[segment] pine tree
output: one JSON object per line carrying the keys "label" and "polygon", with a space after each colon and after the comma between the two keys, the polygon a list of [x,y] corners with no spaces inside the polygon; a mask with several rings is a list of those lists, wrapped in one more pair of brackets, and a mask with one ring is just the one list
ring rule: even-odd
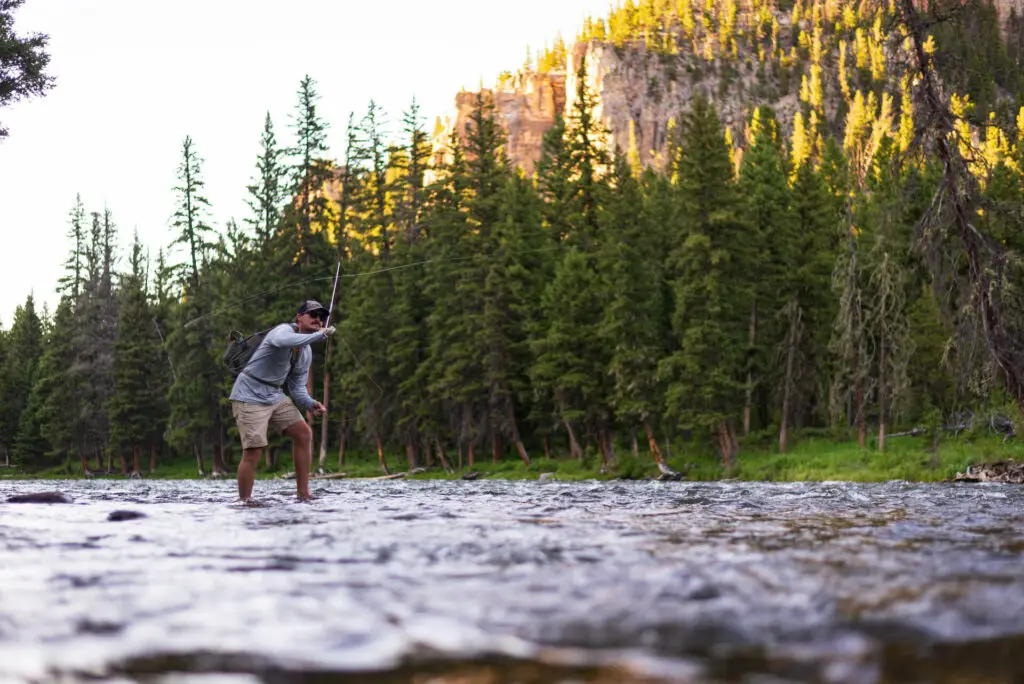
{"label": "pine tree", "polygon": [[[46,50],[49,38],[46,34],[35,33],[24,36],[19,35],[13,31],[13,12],[23,4],[25,0],[4,0],[0,5],[0,108],[8,106],[24,98],[43,96],[54,84],[54,79],[45,72],[50,62]],[[7,136],[8,130],[0,124],[0,140]]]}
{"label": "pine tree", "polygon": [[771,385],[770,370],[773,366],[768,353],[783,336],[777,322],[787,302],[779,297],[782,282],[789,274],[797,239],[791,208],[792,198],[788,182],[785,156],[777,130],[773,111],[767,105],[756,109],[751,122],[752,143],[744,155],[739,178],[739,188],[745,203],[744,212],[750,230],[742,242],[732,246],[733,258],[745,264],[749,273],[757,274],[750,303],[745,406],[743,418],[743,436],[749,435],[751,425],[751,413],[755,391],[761,390],[762,422],[766,422],[765,390]]}
{"label": "pine tree", "polygon": [[[43,333],[42,322],[35,309],[34,297],[29,295],[24,304],[16,308],[11,328],[6,337],[6,354],[0,378],[3,384],[0,388],[0,448],[4,453],[5,462],[9,463],[11,456],[24,458],[29,462],[38,455],[34,449],[26,453],[24,444],[18,449],[17,438],[22,417],[28,403],[36,375],[38,360],[42,353]],[[34,416],[26,418],[34,421]]]}
{"label": "pine tree", "polygon": [[179,302],[168,311],[169,329],[164,342],[175,377],[168,391],[169,423],[167,432],[170,445],[182,452],[192,451],[196,458],[198,474],[205,474],[202,458],[203,444],[213,441],[215,418],[219,413],[219,367],[216,361],[217,347],[210,320],[207,316],[213,309],[214,299],[209,284],[203,281],[204,274],[209,274],[209,255],[217,244],[212,240],[213,232],[205,220],[210,204],[201,193],[204,186],[201,174],[201,162],[190,138],[186,137],[183,147],[183,157],[178,169],[179,185],[174,188],[179,202],[171,224],[181,232],[170,245],[185,244],[189,251],[188,260],[179,271],[183,274]]}
{"label": "pine tree", "polygon": [[64,456],[66,464],[70,469],[70,459],[76,455],[81,459],[83,476],[92,473],[85,458],[85,447],[81,437],[82,427],[80,418],[82,411],[80,400],[84,378],[80,370],[72,361],[75,357],[74,336],[68,332],[75,329],[75,317],[73,301],[69,295],[65,295],[61,299],[55,312],[51,328],[39,362],[39,369],[34,391],[39,394],[40,402],[37,417],[40,431],[52,447],[52,456]]}
{"label": "pine tree", "polygon": [[[535,391],[549,397],[555,411],[554,417],[565,429],[573,458],[582,459],[584,455],[578,435],[579,428],[595,430],[610,417],[605,414],[601,379],[606,367],[603,346],[597,336],[589,333],[598,329],[602,312],[602,291],[594,261],[595,256],[571,247],[560,262],[541,300],[543,327],[539,335],[534,337],[531,348],[536,359],[530,371],[531,383]],[[604,467],[608,465],[603,434],[597,435],[601,443]]]}
{"label": "pine tree", "polygon": [[655,436],[656,422],[663,411],[664,388],[658,377],[658,362],[664,354],[668,327],[664,278],[664,260],[661,254],[663,227],[673,221],[668,184],[650,172],[644,176],[645,188],[641,187],[621,154],[616,159],[608,209],[602,214],[601,234],[606,236],[602,246],[600,271],[605,275],[608,299],[600,329],[601,339],[610,351],[608,370],[611,379],[610,400],[617,418],[635,429],[639,427],[643,430],[654,459],[662,473],[672,474],[665,462]]}
{"label": "pine tree", "polygon": [[430,188],[431,210],[427,219],[432,261],[428,266],[425,288],[432,305],[427,316],[429,350],[424,369],[432,403],[441,408],[441,415],[435,416],[433,428],[441,435],[440,442],[450,437],[461,453],[468,449],[470,467],[474,462],[480,427],[480,413],[484,395],[483,372],[478,363],[474,338],[479,310],[479,290],[474,257],[478,258],[478,239],[469,228],[468,211],[471,184],[466,157],[459,139],[453,135],[451,145],[452,157]]}
{"label": "pine tree", "polygon": [[181,266],[181,279],[190,281],[193,289],[198,289],[201,266],[205,260],[208,251],[212,246],[212,229],[207,222],[210,204],[203,194],[205,183],[202,177],[202,162],[191,138],[186,136],[182,145],[182,158],[177,170],[177,184],[174,188],[177,206],[170,225],[179,232],[170,246],[183,245],[187,250],[186,262]]}
{"label": "pine tree", "polygon": [[75,204],[70,213],[70,228],[67,236],[73,246],[72,250],[64,265],[65,273],[59,280],[59,293],[70,296],[73,302],[77,300],[81,292],[83,277],[83,273],[87,234],[86,233],[86,212],[81,200],[81,196],[77,194]]}
{"label": "pine tree", "polygon": [[362,203],[366,215],[363,229],[364,237],[373,241],[383,261],[387,262],[393,239],[389,231],[391,221],[390,206],[387,195],[389,185],[387,176],[389,167],[386,140],[386,124],[383,109],[372,100],[358,128],[358,155],[361,160],[365,160],[368,166],[363,187],[364,192]]}
{"label": "pine tree", "polygon": [[129,265],[131,270],[122,276],[119,289],[119,306],[112,372],[114,381],[114,388],[107,405],[111,428],[110,433],[111,448],[121,457],[122,472],[126,472],[125,453],[132,455],[132,476],[140,475],[140,457],[143,446],[148,445],[153,433],[152,424],[158,417],[156,410],[158,403],[151,380],[152,372],[160,363],[159,340],[152,325],[146,289],[145,258],[137,233],[131,247]]}
{"label": "pine tree", "polygon": [[74,311],[75,325],[70,334],[73,338],[74,366],[82,379],[81,392],[79,396],[81,440],[84,449],[97,460],[97,471],[104,467],[102,457],[107,451],[109,428],[106,410],[106,402],[113,390],[112,366],[114,341],[116,334],[117,304],[112,277],[116,266],[116,228],[110,210],[105,210],[103,214],[93,212],[85,264],[85,279],[80,300]]}
{"label": "pine tree", "polygon": [[482,313],[479,338],[483,357],[482,365],[486,379],[488,420],[494,458],[498,457],[500,438],[510,440],[519,456],[528,467],[531,462],[519,431],[521,408],[529,396],[528,370],[531,360],[529,348],[529,333],[536,320],[532,306],[539,298],[542,288],[545,235],[541,227],[539,202],[532,186],[522,176],[506,174],[498,208],[499,219],[492,227],[484,264]]}
{"label": "pine tree", "polygon": [[672,236],[674,245],[670,258],[671,275],[674,282],[675,309],[672,315],[673,336],[679,348],[663,361],[661,371],[667,382],[666,410],[682,429],[708,429],[716,434],[724,468],[731,468],[739,449],[735,431],[735,417],[743,402],[752,286],[746,264],[734,254],[746,239],[747,229],[741,218],[741,202],[738,196],[728,144],[714,108],[705,100],[699,97],[680,124],[679,153],[673,164],[680,221],[680,235]]}
{"label": "pine tree", "polygon": [[315,81],[307,74],[300,84],[292,128],[295,134],[296,144],[289,152],[293,159],[291,174],[290,191],[293,201],[289,206],[290,223],[294,225],[297,247],[295,262],[310,266],[315,255],[322,256],[332,239],[329,234],[330,220],[329,209],[323,186],[333,173],[330,162],[325,158],[328,150],[326,136],[329,125],[317,112],[318,95]]}
{"label": "pine tree", "polygon": [[569,209],[578,215],[570,216],[571,232],[570,239],[586,248],[597,238],[598,214],[604,200],[605,185],[601,179],[611,166],[607,148],[608,132],[596,115],[597,97],[587,85],[586,57],[582,56],[576,72],[576,93],[567,123],[565,143],[571,163],[575,199]]}
{"label": "pine tree", "polygon": [[543,201],[542,215],[546,228],[553,239],[558,242],[565,240],[570,231],[570,216],[575,210],[575,186],[573,165],[566,139],[566,125],[561,116],[556,116],[555,122],[543,136],[541,156],[538,162],[536,175],[538,190]]}
{"label": "pine tree", "polygon": [[397,177],[392,188],[396,197],[395,220],[401,230],[405,232],[408,240],[415,241],[419,236],[426,197],[424,183],[430,152],[428,136],[422,126],[419,106],[414,98],[408,110],[403,116],[403,133],[405,137],[405,144],[395,154]]}
{"label": "pine tree", "polygon": [[779,297],[785,304],[781,320],[784,331],[775,356],[782,371],[778,388],[780,403],[779,451],[787,451],[789,424],[825,420],[828,397],[821,392],[827,387],[828,363],[827,347],[835,312],[836,304],[830,293],[831,273],[836,260],[841,218],[823,178],[808,161],[797,169],[792,191],[794,228],[798,237],[787,259],[788,268],[780,286]]}
{"label": "pine tree", "polygon": [[261,150],[257,158],[257,176],[253,184],[246,187],[250,196],[246,201],[253,215],[245,220],[253,229],[259,245],[266,249],[280,225],[282,206],[286,200],[285,187],[287,172],[283,162],[284,151],[278,147],[270,113],[267,112],[263,131],[260,142]]}

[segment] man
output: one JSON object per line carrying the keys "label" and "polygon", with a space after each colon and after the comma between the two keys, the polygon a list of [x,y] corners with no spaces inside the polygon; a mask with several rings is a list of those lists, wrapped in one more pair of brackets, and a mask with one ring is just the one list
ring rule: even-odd
{"label": "man", "polygon": [[[309,299],[299,306],[294,323],[279,324],[269,332],[235,381],[230,397],[242,444],[242,458],[238,468],[238,488],[240,500],[248,502],[251,497],[256,470],[263,449],[267,444],[267,426],[292,439],[297,492],[300,500],[310,500],[309,481],[312,452],[312,431],[295,405],[318,416],[326,410],[323,404],[311,398],[306,388],[313,353],[308,345],[325,339],[336,331],[333,326],[321,329],[330,312],[318,302]],[[290,398],[281,391],[286,384]]]}

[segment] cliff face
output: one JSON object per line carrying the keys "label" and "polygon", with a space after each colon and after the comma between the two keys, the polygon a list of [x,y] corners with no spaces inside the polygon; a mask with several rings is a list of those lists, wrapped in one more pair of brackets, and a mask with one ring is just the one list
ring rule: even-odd
{"label": "cliff face", "polygon": [[[788,134],[800,105],[798,94],[807,71],[781,69],[740,48],[730,65],[716,59],[710,61],[690,50],[671,56],[645,49],[641,43],[621,48],[599,40],[572,44],[563,70],[550,73],[520,72],[501,81],[495,88],[457,94],[454,113],[437,123],[433,140],[436,161],[444,157],[453,130],[463,139],[479,94],[494,101],[497,120],[502,123],[508,138],[505,152],[510,161],[531,175],[540,156],[543,136],[559,114],[569,119],[577,87],[577,69],[581,60],[586,59],[585,84],[596,97],[596,113],[609,132],[608,148],[626,153],[635,148],[641,163],[663,169],[670,127],[699,93],[713,102],[721,120],[737,142],[742,142],[752,109],[764,103],[772,107],[782,131]],[[841,134],[843,101],[837,73],[822,74],[824,124]],[[1024,19],[1024,0],[993,0],[1005,34],[1012,12]],[[788,13],[775,14],[781,35],[792,34]],[[899,50],[899,41],[890,36],[889,57]],[[838,58],[834,52],[829,58],[833,68]],[[851,66],[847,79],[853,79]]]}
{"label": "cliff face", "polygon": [[477,97],[494,102],[496,119],[501,123],[507,137],[505,152],[512,163],[524,169],[527,174],[531,174],[540,155],[543,135],[554,123],[558,115],[564,113],[566,105],[566,79],[563,73],[530,73],[519,73],[492,89],[485,89],[479,92],[460,92],[455,99],[455,111],[436,125],[433,140],[435,158],[443,156],[453,130],[464,140],[469,128],[471,115],[477,104]]}
{"label": "cliff face", "polygon": [[608,130],[607,148],[626,153],[635,148],[642,164],[663,168],[669,132],[672,123],[699,93],[714,102],[723,124],[732,129],[734,139],[740,139],[751,107],[764,102],[772,104],[782,128],[788,128],[798,104],[795,92],[780,96],[776,91],[757,94],[758,78],[752,69],[725,77],[694,55],[666,57],[640,47],[619,48],[596,40],[572,45],[564,71],[551,73],[519,73],[494,88],[475,92],[461,92],[456,96],[455,111],[436,125],[433,139],[434,159],[443,159],[453,130],[464,140],[479,95],[493,101],[497,120],[502,123],[507,136],[505,152],[511,162],[531,175],[540,156],[543,134],[554,124],[557,114],[569,119],[577,87],[577,71],[581,60],[585,60],[585,84],[596,97],[596,115]]}
{"label": "cliff face", "polygon": [[634,146],[642,164],[663,169],[670,127],[696,96],[702,95],[714,102],[720,119],[732,132],[734,139],[741,139],[751,108],[763,103],[771,104],[782,127],[788,129],[799,104],[795,92],[779,96],[778,91],[758,93],[758,79],[753,69],[726,77],[711,69],[698,58],[682,56],[666,58],[642,48],[621,49],[604,43],[592,42],[574,46],[570,53],[567,84],[568,98],[570,107],[578,85],[576,76],[580,61],[585,59],[586,85],[597,97],[597,114],[610,132],[609,149],[629,152]]}
{"label": "cliff face", "polygon": [[1011,14],[1014,13],[1018,19],[1024,18],[1024,0],[991,0],[996,9],[1005,33]]}

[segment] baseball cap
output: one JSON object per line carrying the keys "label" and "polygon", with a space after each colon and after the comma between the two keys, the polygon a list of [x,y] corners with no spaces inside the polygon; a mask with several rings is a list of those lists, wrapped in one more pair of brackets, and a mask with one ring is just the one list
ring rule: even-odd
{"label": "baseball cap", "polygon": [[323,317],[329,314],[329,310],[321,304],[315,300],[305,300],[299,307],[297,311],[298,314],[302,314],[319,312],[322,318]]}

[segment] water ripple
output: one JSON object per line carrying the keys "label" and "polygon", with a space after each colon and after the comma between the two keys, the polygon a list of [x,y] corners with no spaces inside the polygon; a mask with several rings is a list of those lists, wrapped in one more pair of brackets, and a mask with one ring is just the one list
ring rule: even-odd
{"label": "water ripple", "polygon": [[18,494],[57,490],[71,497],[72,504],[0,504],[0,682],[89,681],[205,682],[428,681],[443,682],[802,681],[883,682],[913,676],[929,681],[1024,679],[1023,661],[1009,655],[1024,642],[1024,494],[1007,485],[678,483],[640,482],[590,483],[373,481],[317,483],[314,503],[295,502],[291,483],[259,482],[260,508],[236,505],[233,482],[75,481],[0,483],[0,502]]}

